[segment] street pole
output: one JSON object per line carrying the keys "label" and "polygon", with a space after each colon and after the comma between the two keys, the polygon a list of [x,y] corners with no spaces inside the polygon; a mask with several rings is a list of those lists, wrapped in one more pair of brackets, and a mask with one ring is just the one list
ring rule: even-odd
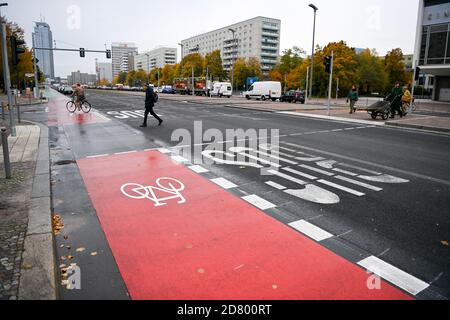
{"label": "street pole", "polygon": [[311,58],[311,65],[310,92],[310,96],[312,99],[313,93],[313,82],[314,66],[315,46],[315,40],[316,20],[316,13],[318,9],[315,5],[311,4],[309,6],[314,10],[314,14],[313,33],[312,51]]}
{"label": "street pole", "polygon": [[412,114],[414,110],[413,109],[414,96],[415,90],[415,81],[417,74],[416,75],[417,71],[418,62],[419,61],[415,60],[413,66],[414,70],[413,74],[413,78],[411,88],[411,99],[409,109],[409,113]]}
{"label": "street pole", "polygon": [[196,95],[195,94],[195,84],[194,75],[195,77],[194,70],[194,66],[192,66],[192,96]]}
{"label": "street pole", "polygon": [[338,99],[339,95],[338,97],[339,93],[339,78],[337,79],[336,94],[336,104],[338,101]]}
{"label": "street pole", "polygon": [[331,103],[332,91],[332,79],[333,73],[334,55],[334,51],[332,51],[331,56],[331,70],[329,78],[329,84],[328,101],[328,116],[330,116]]}
{"label": "street pole", "polygon": [[309,73],[310,67],[307,67],[306,83],[305,90],[305,101],[307,104],[309,96],[309,94],[308,96],[309,86]]}
{"label": "street pole", "polygon": [[35,82],[34,95],[36,99],[39,97],[39,77],[37,65],[36,49],[34,33],[32,34],[33,52],[33,58],[34,72]]}
{"label": "street pole", "polygon": [[149,85],[150,83],[150,69],[149,60],[149,56],[150,55],[146,54],[147,58],[147,81]]}
{"label": "street pole", "polygon": [[234,63],[235,61],[234,56],[234,52],[236,45],[236,41],[235,36],[236,30],[231,28],[228,30],[231,31],[233,36],[232,54],[231,61],[232,59],[232,77],[231,81],[233,90],[235,89],[234,86]]}
{"label": "street pole", "polygon": [[158,89],[160,86],[160,72],[159,68],[157,68],[158,80]]}
{"label": "street pole", "polygon": [[12,95],[11,88],[10,69],[9,71],[8,52],[6,36],[7,37],[6,23],[2,23],[2,38],[3,58],[4,80],[5,87],[7,91],[9,110],[10,125],[11,135],[16,138],[16,129],[14,119],[14,112]]}

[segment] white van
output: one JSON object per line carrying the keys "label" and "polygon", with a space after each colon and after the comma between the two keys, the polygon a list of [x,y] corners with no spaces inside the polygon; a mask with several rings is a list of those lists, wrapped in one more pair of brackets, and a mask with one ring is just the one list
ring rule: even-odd
{"label": "white van", "polygon": [[244,92],[244,96],[248,99],[257,98],[255,99],[266,101],[264,100],[270,99],[274,101],[281,98],[282,94],[282,89],[281,82],[264,81],[262,82],[255,82],[250,88],[247,92]]}
{"label": "white van", "polygon": [[210,96],[226,97],[231,98],[231,97],[233,93],[232,84],[228,82],[217,82],[213,84],[213,87],[210,93]]}

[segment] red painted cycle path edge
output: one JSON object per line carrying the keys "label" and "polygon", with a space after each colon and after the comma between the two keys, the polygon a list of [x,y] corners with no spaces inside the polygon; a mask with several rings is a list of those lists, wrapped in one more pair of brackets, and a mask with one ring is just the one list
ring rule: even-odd
{"label": "red painted cycle path edge", "polygon": [[96,113],[92,112],[86,114],[81,111],[77,111],[72,114],[66,109],[66,105],[69,100],[65,97],[61,95],[52,98],[48,104],[49,111],[48,116],[48,120],[47,122],[48,126],[65,125],[74,125],[93,124],[106,122],[107,120],[98,116]]}
{"label": "red painted cycle path edge", "polygon": [[[380,291],[367,289],[368,272],[344,259],[228,192],[157,151],[150,151],[130,154],[78,160],[78,165],[118,266],[132,298],[139,300],[351,300],[396,300],[413,299],[409,295],[383,281]],[[151,200],[138,200],[127,197],[120,190],[125,183],[136,183],[145,186],[156,186],[155,180],[162,177],[174,178],[184,183],[186,188],[182,193],[186,200],[186,204],[178,204],[178,200],[169,200],[165,206],[155,207]]]}

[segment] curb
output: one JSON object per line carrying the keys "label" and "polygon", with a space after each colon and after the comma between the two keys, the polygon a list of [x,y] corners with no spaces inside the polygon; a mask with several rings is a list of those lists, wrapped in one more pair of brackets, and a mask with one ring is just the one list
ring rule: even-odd
{"label": "curb", "polygon": [[51,195],[50,180],[50,154],[48,141],[49,135],[48,128],[43,125],[33,123],[40,127],[41,131],[35,172],[31,197],[31,203],[28,215],[29,220],[27,234],[25,240],[24,249],[19,288],[18,300],[56,300],[56,271],[55,249],[52,228]]}
{"label": "curb", "polygon": [[386,123],[387,126],[405,128],[422,130],[433,131],[442,133],[442,132],[446,133],[450,133],[450,128],[444,128],[427,126],[412,124],[397,123],[393,122],[395,123]]}

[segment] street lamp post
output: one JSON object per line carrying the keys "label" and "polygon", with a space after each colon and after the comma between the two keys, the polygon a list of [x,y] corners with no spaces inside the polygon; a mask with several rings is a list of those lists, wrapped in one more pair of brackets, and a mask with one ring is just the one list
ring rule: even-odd
{"label": "street lamp post", "polygon": [[181,47],[181,58],[180,62],[181,72],[183,75],[183,63],[184,45],[181,43],[177,44]]}
{"label": "street lamp post", "polygon": [[314,15],[313,32],[312,51],[311,57],[311,61],[310,84],[310,98],[312,98],[313,92],[313,79],[314,67],[314,63],[315,43],[315,39],[316,19],[316,13],[318,10],[318,9],[314,4],[310,4],[309,7],[311,7],[314,11]]}
{"label": "street lamp post", "polygon": [[235,37],[236,29],[229,28],[229,31],[232,32],[233,36],[232,56],[231,58],[232,62],[232,78],[231,81],[233,90],[234,88],[234,54],[236,38]]}
{"label": "street lamp post", "polygon": [[150,69],[149,54],[147,53],[145,54],[147,58],[147,81],[149,85],[150,83]]}

